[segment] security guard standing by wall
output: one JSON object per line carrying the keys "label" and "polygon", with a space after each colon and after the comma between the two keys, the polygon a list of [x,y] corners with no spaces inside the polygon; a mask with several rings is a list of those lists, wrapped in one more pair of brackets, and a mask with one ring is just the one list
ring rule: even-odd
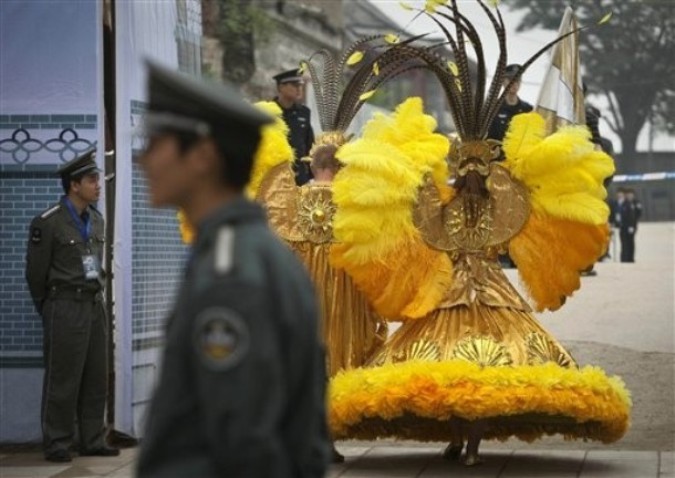
{"label": "security guard standing by wall", "polygon": [[302,185],[308,182],[312,177],[308,163],[302,160],[309,152],[314,142],[314,134],[311,124],[311,110],[298,102],[303,99],[303,88],[304,82],[301,71],[297,68],[277,74],[274,78],[276,82],[278,95],[274,99],[281,108],[284,120],[289,128],[289,141],[295,152],[294,167],[297,185]]}
{"label": "security guard standing by wall", "polygon": [[222,86],[210,85],[151,63],[148,82],[149,102],[146,124],[149,145],[141,158],[153,206],[178,206],[197,231],[185,277],[168,323],[161,376],[152,401],[138,463],[138,477],[320,477],[325,471],[329,449],[325,423],[325,381],[324,356],[318,330],[318,313],[313,287],[302,265],[268,228],[262,207],[245,199],[242,192],[249,180],[254,154],[259,143],[261,126],[272,120],[245,102],[234,91]]}
{"label": "security guard standing by wall", "polygon": [[42,426],[44,451],[47,461],[68,462],[72,460],[69,449],[73,444],[76,418],[79,428],[80,454],[88,456],[113,456],[119,454],[119,450],[106,447],[105,440],[104,413],[107,387],[106,320],[102,291],[103,279],[101,270],[104,232],[104,220],[92,204],[98,201],[100,193],[99,173],[92,148],[64,165],[58,170],[65,193],[60,202],[34,218],[31,224],[27,252],[26,278],[35,307],[42,318],[44,329],[44,355],[45,369],[42,404]]}

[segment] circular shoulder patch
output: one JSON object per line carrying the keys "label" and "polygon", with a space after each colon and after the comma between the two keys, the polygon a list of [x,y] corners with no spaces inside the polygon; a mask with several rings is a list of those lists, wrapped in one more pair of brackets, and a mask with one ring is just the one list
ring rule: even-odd
{"label": "circular shoulder patch", "polygon": [[40,228],[36,226],[34,226],[31,231],[31,242],[34,244],[38,244],[41,242],[42,238],[42,232]]}
{"label": "circular shoulder patch", "polygon": [[203,365],[207,368],[214,371],[225,371],[237,365],[248,353],[250,342],[249,330],[246,324],[239,314],[231,309],[225,308],[210,308],[199,314],[196,320],[193,340],[196,353]]}

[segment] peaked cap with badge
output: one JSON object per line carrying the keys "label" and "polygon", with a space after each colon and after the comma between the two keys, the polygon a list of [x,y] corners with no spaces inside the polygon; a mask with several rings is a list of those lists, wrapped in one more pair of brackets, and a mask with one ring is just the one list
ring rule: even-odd
{"label": "peaked cap with badge", "polygon": [[95,172],[101,172],[101,171],[96,162],[96,147],[92,146],[82,152],[75,158],[65,163],[58,168],[57,174],[64,179],[68,177],[74,178]]}
{"label": "peaked cap with badge", "polygon": [[518,64],[510,64],[505,67],[504,72],[504,76],[508,79],[512,79],[517,76],[517,75],[520,71],[522,69],[522,65]]}
{"label": "peaked cap with badge", "polygon": [[288,83],[297,83],[304,84],[304,81],[301,70],[296,68],[279,73],[272,78],[276,81],[277,85]]}

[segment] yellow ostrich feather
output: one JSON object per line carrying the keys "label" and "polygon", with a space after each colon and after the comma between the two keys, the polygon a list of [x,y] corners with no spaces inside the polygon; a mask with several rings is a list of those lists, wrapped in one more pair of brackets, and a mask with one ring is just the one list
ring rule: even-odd
{"label": "yellow ostrich feather", "polygon": [[509,246],[509,253],[518,266],[519,273],[530,295],[534,301],[535,309],[540,312],[545,309],[556,310],[564,304],[565,299],[580,287],[580,272],[591,266],[605,252],[609,235],[608,224],[595,225],[555,218],[535,211],[531,215],[520,234],[512,239]]}
{"label": "yellow ostrich feather", "polygon": [[546,309],[555,310],[580,286],[580,272],[591,266],[605,251],[609,238],[608,218],[609,212],[603,180],[614,172],[613,160],[607,155],[594,149],[588,129],[584,126],[566,126],[545,138],[545,120],[535,112],[513,117],[503,148],[506,158],[504,165],[515,178],[523,182],[529,190],[532,214],[519,234],[510,241],[509,253],[518,266],[520,275],[538,311]]}
{"label": "yellow ostrich feather", "polygon": [[536,211],[561,219],[567,219],[589,224],[600,225],[607,222],[608,209],[605,203],[606,192],[603,186],[603,180],[614,172],[613,160],[606,154],[595,150],[589,140],[590,134],[585,126],[566,126],[547,137],[543,137],[544,119],[536,113],[520,114],[513,118],[503,146],[506,157],[505,166],[515,178],[523,182],[529,188],[532,207]]}
{"label": "yellow ostrich feather", "polygon": [[449,258],[444,254],[429,248],[422,239],[413,222],[412,211],[425,176],[431,174],[445,198],[450,198],[452,193],[447,185],[448,170],[445,161],[450,146],[447,138],[434,132],[437,122],[424,113],[421,98],[410,98],[400,105],[393,115],[377,114],[365,127],[361,138],[343,146],[336,155],[344,166],[333,181],[333,199],[337,207],[333,228],[337,244],[333,246],[331,258],[334,265],[347,271],[382,316],[393,318],[419,318],[435,308],[451,281],[452,270]]}
{"label": "yellow ostrich feather", "polygon": [[255,156],[250,180],[246,188],[246,195],[251,199],[255,198],[259,187],[267,173],[276,166],[285,162],[291,162],[294,157],[294,152],[288,141],[288,127],[282,117],[282,111],[278,104],[274,102],[259,102],[254,105],[269,114],[275,118],[274,122],[262,128],[261,135],[261,140]]}

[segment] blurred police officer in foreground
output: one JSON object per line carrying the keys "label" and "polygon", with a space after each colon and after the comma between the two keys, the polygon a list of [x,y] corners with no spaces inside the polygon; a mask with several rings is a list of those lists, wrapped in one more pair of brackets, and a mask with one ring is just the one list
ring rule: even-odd
{"label": "blurred police officer in foreground", "polygon": [[69,449],[73,444],[76,418],[79,427],[80,455],[113,456],[120,452],[105,445],[104,413],[107,387],[106,318],[102,292],[104,282],[101,269],[103,249],[104,221],[100,214],[92,205],[98,201],[100,193],[99,173],[92,148],[61,167],[59,173],[65,194],[58,203],[34,218],[31,224],[27,252],[26,277],[31,295],[44,327],[44,354],[45,370],[42,403],[42,426],[44,453],[47,460],[57,462],[70,462],[72,458]]}
{"label": "blurred police officer in foreground", "polygon": [[313,177],[307,162],[300,161],[307,156],[314,142],[314,134],[311,126],[310,109],[299,103],[302,99],[304,82],[301,71],[297,68],[280,73],[273,77],[277,85],[277,95],[274,99],[281,108],[283,113],[283,118],[289,128],[289,141],[295,152],[294,168],[297,185],[303,185]]}
{"label": "blurred police officer in foreground", "polygon": [[329,448],[325,430],[325,382],[324,359],[318,331],[318,313],[311,284],[302,266],[266,226],[263,209],[243,197],[242,191],[248,181],[262,126],[272,120],[245,102],[232,89],[204,83],[150,63],[148,84],[149,104],[147,123],[149,144],[141,159],[153,205],[183,208],[188,221],[198,228],[186,274],[167,326],[165,351],[159,383],[150,409],[137,469],[140,477],[318,477],[324,474]]}

